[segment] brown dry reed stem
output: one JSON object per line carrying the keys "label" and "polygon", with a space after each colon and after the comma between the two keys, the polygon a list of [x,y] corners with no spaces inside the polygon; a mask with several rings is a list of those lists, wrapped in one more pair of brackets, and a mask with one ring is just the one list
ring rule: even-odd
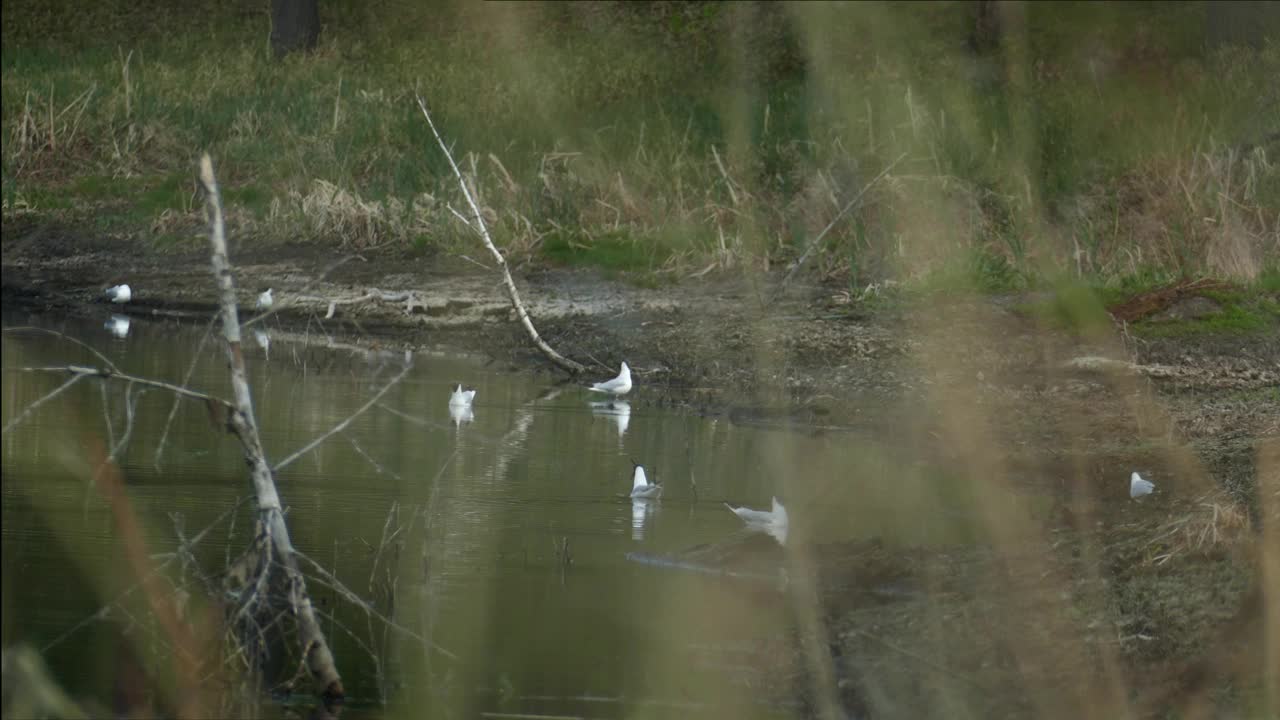
{"label": "brown dry reed stem", "polygon": [[474,221],[463,217],[450,208],[466,226],[476,231],[502,271],[503,279],[512,303],[519,319],[537,348],[556,365],[574,374],[579,374],[586,370],[585,366],[561,355],[548,345],[538,333],[520,297],[505,259],[491,239],[481,211],[447,146],[438,131],[421,96],[416,96],[417,102],[437,141],[456,177],[473,214]]}
{"label": "brown dry reed stem", "polygon": [[101,468],[95,475],[95,483],[110,507],[115,520],[116,528],[124,543],[126,560],[134,576],[142,578],[140,582],[152,612],[172,644],[176,685],[170,699],[175,705],[176,716],[180,718],[206,718],[208,712],[197,676],[200,649],[191,627],[180,619],[177,611],[161,584],[161,576],[149,572],[146,543],[141,530],[141,524],[124,490],[122,475],[111,457],[106,455],[99,438],[90,436],[88,452],[101,458],[96,464]]}
{"label": "brown dry reed stem", "polygon": [[272,474],[262,447],[254,414],[242,351],[233,271],[228,257],[220,196],[210,157],[206,152],[200,161],[200,181],[205,193],[209,216],[213,275],[219,290],[224,334],[237,410],[228,423],[241,441],[252,475],[259,511],[286,577],[290,604],[297,621],[298,641],[313,681],[326,697],[338,699],[345,695],[340,676],[306,590],[305,579],[298,568],[296,554],[291,542]]}

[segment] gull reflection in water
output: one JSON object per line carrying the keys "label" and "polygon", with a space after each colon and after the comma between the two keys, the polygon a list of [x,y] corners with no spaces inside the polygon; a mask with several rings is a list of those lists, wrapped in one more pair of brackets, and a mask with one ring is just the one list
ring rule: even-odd
{"label": "gull reflection in water", "polygon": [[264,351],[265,356],[269,361],[270,337],[268,331],[261,329],[254,329],[253,333],[256,342]]}
{"label": "gull reflection in water", "polygon": [[113,314],[109,320],[105,323],[105,328],[110,331],[113,336],[118,339],[123,339],[127,337],[129,333],[131,322],[129,316],[118,314]]}
{"label": "gull reflection in water", "polygon": [[656,511],[656,505],[655,501],[645,498],[634,498],[631,500],[632,510],[632,529],[631,536],[633,540],[639,541],[644,539],[645,529],[646,524]]}
{"label": "gull reflection in water", "polygon": [[449,404],[449,414],[456,428],[465,423],[470,423],[474,421],[474,414],[471,405],[467,405]]}
{"label": "gull reflection in water", "polygon": [[617,426],[619,438],[624,436],[629,426],[631,408],[627,402],[618,400],[612,401],[595,401],[590,403],[593,416],[610,418]]}

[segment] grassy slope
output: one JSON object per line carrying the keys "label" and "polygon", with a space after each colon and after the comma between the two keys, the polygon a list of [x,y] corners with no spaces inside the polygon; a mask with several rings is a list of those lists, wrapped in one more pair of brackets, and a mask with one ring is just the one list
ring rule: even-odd
{"label": "grassy slope", "polygon": [[809,266],[822,277],[856,285],[888,277],[937,285],[1008,289],[1069,275],[1093,283],[1158,282],[1183,274],[1249,275],[1277,263],[1280,184],[1275,145],[1247,148],[1280,127],[1274,108],[1280,50],[1202,52],[1203,7],[1196,3],[1028,4],[1024,18],[1007,18],[1003,57],[977,57],[965,45],[972,12],[969,3],[807,6],[460,4],[426,11],[415,3],[327,3],[323,46],[313,57],[271,61],[262,3],[216,2],[195,10],[105,2],[82,8],[58,2],[7,5],[3,49],[3,189],[5,213],[36,212],[102,230],[186,243],[201,228],[191,169],[201,149],[214,152],[238,232],[357,247],[398,244],[448,248],[465,241],[446,207],[457,196],[411,100],[415,87],[425,95],[447,136],[473,169],[501,241],[515,255],[626,270],[687,272],[788,263],[882,167],[904,155],[889,177],[870,188],[858,212],[835,226]]}

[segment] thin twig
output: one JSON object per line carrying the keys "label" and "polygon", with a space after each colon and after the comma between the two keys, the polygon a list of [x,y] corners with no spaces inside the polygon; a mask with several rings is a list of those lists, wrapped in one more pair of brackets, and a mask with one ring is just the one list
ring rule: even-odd
{"label": "thin twig", "polygon": [[99,351],[80,340],[57,331],[46,328],[31,326],[17,326],[3,329],[4,333],[32,332],[46,334],[50,335],[77,345],[88,351],[95,356],[107,367],[113,372],[119,373],[119,368],[108,358]]}
{"label": "thin twig", "polygon": [[[180,398],[175,397],[158,443],[154,458],[154,467],[158,472],[161,466],[160,462],[166,443],[168,434],[179,407]],[[189,382],[201,356],[201,353],[211,334],[217,315],[211,317],[203,335],[196,349],[182,382],[184,386]]]}
{"label": "thin twig", "polygon": [[23,412],[6,424],[0,434],[6,434],[12,429],[34,413],[40,406],[53,399],[68,389],[77,382],[86,376],[77,374],[74,375],[57,388],[38,399],[24,409]]}
{"label": "thin twig", "polygon": [[413,363],[407,363],[404,368],[360,408],[329,430],[279,462],[272,468],[272,472],[277,472],[320,444],[333,435],[344,430],[347,426],[371,407],[377,403],[379,399],[402,380],[413,367]]}
{"label": "thin twig", "polygon": [[457,660],[457,655],[396,622],[378,611],[356,593],[350,589],[316,561],[299,551],[295,551],[296,555],[310,564],[319,577],[318,581],[330,587],[345,598],[349,602],[391,627],[421,642],[426,642],[434,649],[451,659]]}

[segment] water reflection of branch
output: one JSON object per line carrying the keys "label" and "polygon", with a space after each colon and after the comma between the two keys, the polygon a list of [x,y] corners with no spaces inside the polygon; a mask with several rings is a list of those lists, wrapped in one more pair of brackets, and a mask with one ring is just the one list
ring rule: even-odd
{"label": "water reflection of branch", "polygon": [[359,444],[354,437],[348,435],[347,440],[361,457],[365,459],[375,470],[379,474],[385,474],[389,475],[397,480],[403,479],[400,475],[391,470],[384,467],[365,451]]}

